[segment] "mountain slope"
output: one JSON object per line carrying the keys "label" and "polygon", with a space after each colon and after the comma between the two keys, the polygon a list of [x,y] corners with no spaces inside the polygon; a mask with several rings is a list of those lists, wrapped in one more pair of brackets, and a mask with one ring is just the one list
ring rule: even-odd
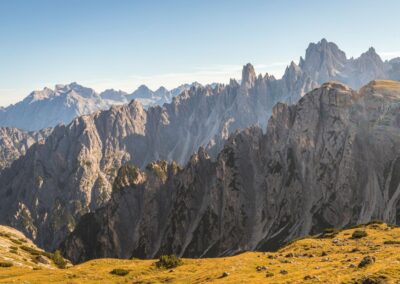
{"label": "mountain slope", "polygon": [[44,129],[40,131],[34,132],[26,132],[19,129],[6,127],[7,128],[0,128],[0,170],[10,166],[12,162],[19,158],[20,156],[25,154],[29,147],[36,143],[44,140],[51,133],[51,129]]}
{"label": "mountain slope", "polygon": [[[0,268],[0,283],[22,282],[39,283],[105,283],[164,283],[168,282],[177,283],[324,283],[397,283],[400,279],[400,265],[398,260],[400,232],[399,228],[378,223],[373,223],[368,225],[341,231],[328,231],[323,234],[298,240],[276,252],[263,253],[259,252],[249,252],[230,257],[218,258],[188,259],[182,259],[182,265],[172,269],[157,268],[155,264],[157,260],[144,260],[134,259],[130,260],[102,259],[93,260],[64,270],[60,269],[52,270],[45,269],[32,271],[25,268]],[[111,274],[114,269],[126,270],[128,274],[123,276]],[[367,236],[357,239],[352,237],[355,232],[365,232]]]}
{"label": "mountain slope", "polygon": [[57,126],[43,144],[36,144],[30,148],[26,155],[15,161],[11,167],[0,174],[0,221],[18,228],[31,237],[41,246],[53,248],[72,230],[80,216],[102,205],[109,199],[113,181],[121,165],[130,162],[141,167],[154,160],[160,159],[175,160],[182,164],[203,144],[214,155],[219,152],[229,134],[238,128],[244,128],[254,124],[259,124],[264,127],[277,98],[300,96],[304,91],[313,88],[313,83],[294,68],[288,68],[283,80],[276,80],[272,77],[256,76],[254,69],[249,63],[243,70],[243,79],[240,86],[234,79],[228,86],[219,85],[213,88],[200,86],[194,87],[174,98],[172,102],[161,107],[153,107],[145,110],[141,104],[134,100],[129,105],[113,106],[110,110],[76,118],[68,126]]}
{"label": "mountain slope", "polygon": [[44,268],[53,270],[57,267],[52,259],[53,255],[38,248],[27,238],[20,232],[10,227],[0,225],[0,282],[1,282],[4,270],[8,267],[11,267],[19,269],[40,269]]}
{"label": "mountain slope", "polygon": [[112,197],[105,207],[82,217],[76,228],[63,245],[63,250],[72,261],[101,257],[127,258],[132,257],[151,258],[161,254],[175,254],[187,257],[211,257],[229,255],[248,250],[261,249],[273,249],[286,242],[298,237],[319,232],[326,228],[338,228],[379,219],[399,224],[399,180],[397,176],[400,144],[399,127],[400,83],[393,81],[374,81],[357,92],[344,85],[334,82],[327,83],[304,96],[296,105],[276,104],[265,135],[257,126],[232,135],[215,161],[211,160],[202,148],[191,158],[186,166],[180,170],[165,162],[152,163],[143,171],[136,168],[120,170],[113,188]]}

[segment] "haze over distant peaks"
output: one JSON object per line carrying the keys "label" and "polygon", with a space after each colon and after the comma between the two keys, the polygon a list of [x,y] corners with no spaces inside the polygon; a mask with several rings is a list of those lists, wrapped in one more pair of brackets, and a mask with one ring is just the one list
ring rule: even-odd
{"label": "haze over distant peaks", "polygon": [[189,84],[180,86],[170,91],[164,88],[160,88],[156,91],[152,91],[143,85],[131,94],[118,90],[110,89],[98,94],[93,89],[85,87],[74,82],[66,85],[59,84],[53,89],[46,87],[40,91],[34,91],[22,101],[4,108],[0,108],[0,126],[5,126],[18,128],[30,131],[34,130],[38,130],[49,127],[53,127],[60,123],[66,124],[76,117],[102,110],[108,109],[113,105],[125,104],[134,99],[139,100],[146,108],[150,106],[161,105],[168,102],[182,91],[193,86]]}

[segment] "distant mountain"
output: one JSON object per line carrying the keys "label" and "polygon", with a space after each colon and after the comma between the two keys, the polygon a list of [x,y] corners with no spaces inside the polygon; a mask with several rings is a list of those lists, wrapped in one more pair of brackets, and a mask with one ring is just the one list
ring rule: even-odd
{"label": "distant mountain", "polygon": [[132,99],[136,99],[142,102],[145,108],[152,106],[161,105],[168,102],[182,91],[189,88],[192,85],[185,85],[169,91],[164,88],[161,88],[154,92],[149,89],[145,86],[142,86],[131,94],[111,89],[105,91],[99,94],[92,89],[84,87],[76,83],[72,83],[67,85],[56,85],[54,90],[49,88],[45,88],[40,91],[34,91],[22,101],[5,108],[0,108],[0,126],[17,128],[29,131],[33,131],[55,126],[60,123],[67,124],[75,118],[79,116],[93,113],[97,111],[109,109],[112,105],[128,104]]}
{"label": "distant mountain", "polygon": [[[328,228],[339,228],[376,220],[400,224],[400,181],[399,177],[400,157],[400,82],[390,81],[373,81],[357,92],[340,83],[330,82],[310,92],[294,105],[279,103],[275,106],[265,134],[260,127],[253,127],[233,133],[215,160],[211,159],[203,148],[190,158],[186,166],[180,168],[173,162],[160,161],[151,163],[143,170],[131,165],[124,165],[118,172],[109,202],[101,208],[83,216],[73,232],[62,245],[65,255],[75,263],[94,258],[112,257],[125,258],[153,258],[167,253],[187,257],[211,257],[233,255],[243,251],[276,249],[284,243],[305,235],[319,233]],[[250,73],[245,78],[246,85],[256,78]]]}
{"label": "distant mountain", "polygon": [[358,58],[352,58],[348,59],[346,55],[335,43],[329,42],[323,38],[319,43],[311,43],[307,49],[305,59],[301,58],[299,65],[301,69],[319,84],[332,80],[336,80],[347,84],[353,88],[357,89],[372,80],[379,79],[387,79],[396,80],[400,75],[398,61],[394,60],[384,62],[372,47]]}
{"label": "distant mountain", "polygon": [[18,128],[28,130],[37,130],[54,126],[60,123],[68,123],[74,118],[78,116],[94,112],[102,109],[106,109],[110,107],[93,89],[83,87],[75,83],[67,85],[56,85],[54,89],[45,88],[41,91],[34,91],[22,101],[16,104],[0,110],[0,125]]}

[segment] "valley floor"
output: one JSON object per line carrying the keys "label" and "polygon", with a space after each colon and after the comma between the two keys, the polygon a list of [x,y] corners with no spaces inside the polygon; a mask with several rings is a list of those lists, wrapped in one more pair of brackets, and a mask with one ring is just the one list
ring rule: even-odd
{"label": "valley floor", "polygon": [[[173,269],[162,269],[155,266],[156,260],[137,260],[99,259],[90,261],[64,269],[60,269],[52,267],[30,267],[24,266],[0,267],[0,283],[400,283],[400,228],[389,226],[385,224],[374,223],[368,225],[339,232],[328,230],[322,235],[297,240],[275,253],[249,252],[230,257],[206,259],[183,259],[183,264]],[[120,276],[109,273],[114,269],[123,269],[128,270],[128,274]]]}

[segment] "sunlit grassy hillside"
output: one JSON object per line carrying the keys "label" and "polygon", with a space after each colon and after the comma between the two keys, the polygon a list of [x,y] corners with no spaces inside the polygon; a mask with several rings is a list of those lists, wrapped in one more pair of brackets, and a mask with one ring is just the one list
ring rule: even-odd
{"label": "sunlit grassy hillside", "polygon": [[[182,265],[172,269],[158,268],[155,264],[157,260],[131,260],[101,259],[91,261],[65,269],[60,269],[53,267],[38,267],[32,264],[20,266],[16,265],[0,268],[0,283],[7,283],[400,283],[400,236],[400,228],[389,226],[385,224],[374,223],[368,225],[342,231],[327,230],[324,234],[295,241],[275,253],[249,252],[231,257],[208,259],[183,259]],[[116,268],[128,274],[122,276],[110,273]],[[4,259],[3,251],[7,250],[3,236],[1,246],[2,254],[0,258]]]}

